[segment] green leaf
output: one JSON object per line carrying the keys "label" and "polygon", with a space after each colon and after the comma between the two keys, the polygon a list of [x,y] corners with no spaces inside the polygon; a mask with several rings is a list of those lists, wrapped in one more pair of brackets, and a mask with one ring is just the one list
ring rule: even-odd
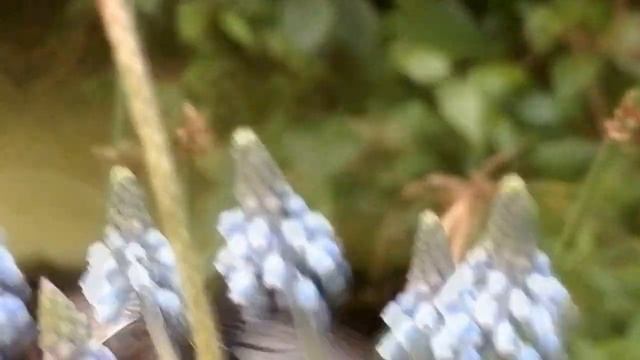
{"label": "green leaf", "polygon": [[290,45],[295,49],[304,53],[313,53],[320,49],[328,39],[335,21],[335,10],[332,3],[328,0],[285,0],[283,6],[283,14],[281,22],[282,30]]}
{"label": "green leaf", "polygon": [[568,119],[572,119],[580,117],[585,106],[587,92],[591,86],[597,82],[600,73],[602,63],[601,59],[595,56],[583,54],[574,54],[559,57],[554,63],[552,69],[552,86],[558,109],[563,118]]}
{"label": "green leaf", "polygon": [[477,87],[490,99],[494,101],[499,101],[504,99],[526,84],[527,80],[527,74],[521,66],[515,63],[503,62],[490,62],[492,63],[478,65],[472,69],[469,74],[469,80]]}
{"label": "green leaf", "polygon": [[235,1],[231,0],[228,7],[236,11],[243,16],[250,18],[256,18],[260,17],[265,16],[270,13],[274,6],[273,2],[269,1],[259,0],[249,0]]}
{"label": "green leaf", "polygon": [[249,23],[240,15],[232,11],[223,11],[220,15],[220,20],[219,22],[220,26],[227,36],[237,43],[247,48],[250,48],[254,46],[256,41],[254,33]]}
{"label": "green leaf", "polygon": [[505,152],[515,151],[523,142],[523,137],[519,130],[515,126],[512,119],[507,117],[503,114],[498,114],[492,130],[490,134],[493,147],[498,151]]}
{"label": "green leaf", "polygon": [[600,59],[594,56],[580,54],[576,55],[567,55],[560,57],[554,62],[552,70],[552,86],[556,97],[567,100],[580,96],[596,81],[601,69],[601,63]]}
{"label": "green leaf", "polygon": [[612,58],[620,69],[640,79],[640,63],[638,55],[640,52],[640,36],[638,36],[638,30],[640,27],[640,12],[633,12],[621,17],[614,23],[606,39],[607,46],[606,48]]}
{"label": "green leaf", "polygon": [[364,0],[333,0],[336,10],[337,18],[334,30],[336,41],[343,44],[345,48],[361,58],[367,59],[379,43],[378,29],[379,21],[378,15],[371,2]]}
{"label": "green leaf", "polygon": [[605,360],[610,359],[602,348],[596,344],[590,341],[585,341],[584,339],[580,339],[574,342],[571,353],[571,359],[596,360]]}
{"label": "green leaf", "polygon": [[333,177],[349,163],[360,151],[362,144],[344,118],[339,117],[312,123],[304,123],[299,126],[286,128],[285,133],[277,133],[277,142],[281,145],[276,148],[270,147],[274,154],[279,153],[285,161],[281,163],[293,186],[297,189],[315,206],[331,213],[332,208],[330,187]]}
{"label": "green leaf", "polygon": [[421,144],[423,140],[429,133],[438,132],[437,128],[442,122],[434,113],[432,109],[423,101],[419,99],[408,99],[392,107],[385,116],[385,121],[376,127],[386,144],[393,148],[405,151],[413,147]]}
{"label": "green leaf", "polygon": [[583,28],[588,28],[591,30],[602,31],[610,20],[611,2],[596,0],[554,0],[553,5],[554,10],[562,20],[565,28],[579,26]]}
{"label": "green leaf", "polygon": [[557,44],[560,36],[564,30],[564,23],[558,12],[548,3],[544,3],[527,9],[524,13],[525,19],[525,36],[532,48],[537,53],[546,53]]}
{"label": "green leaf", "polygon": [[400,38],[411,42],[422,43],[426,46],[440,50],[446,53],[454,59],[465,58],[480,58],[489,56],[496,53],[500,44],[493,42],[489,38],[476,23],[465,7],[454,1],[426,0],[399,0],[398,9],[393,20],[397,33]]}
{"label": "green leaf", "polygon": [[212,10],[212,6],[207,2],[195,1],[189,2],[180,2],[177,8],[176,23],[177,32],[181,40],[185,43],[197,49],[202,48],[204,44],[208,43],[208,34]]}
{"label": "green leaf", "polygon": [[557,126],[561,118],[559,109],[555,99],[548,93],[541,91],[533,91],[520,98],[516,105],[516,111],[520,119],[525,123],[536,126],[543,126],[547,127],[552,126]]}
{"label": "green leaf", "polygon": [[481,148],[485,144],[486,122],[486,116],[487,110],[484,97],[479,89],[467,81],[453,79],[443,83],[436,91],[436,98],[439,110],[443,116],[453,128],[471,144],[477,148]]}
{"label": "green leaf", "polygon": [[137,10],[146,15],[158,15],[160,12],[163,4],[163,0],[135,0],[134,3]]}
{"label": "green leaf", "polygon": [[426,47],[419,44],[411,44],[401,41],[399,41],[391,45],[391,57],[396,67],[399,71],[417,84],[428,85],[438,82],[449,76],[452,70],[452,65],[450,60],[445,53],[436,49]]}
{"label": "green leaf", "polygon": [[[451,130],[435,113],[424,100],[417,98],[411,98],[398,103],[377,113],[372,113],[358,121],[355,126],[358,133],[370,143],[377,144],[374,148],[384,149],[390,157],[388,166],[384,166],[397,177],[403,178],[402,182],[396,182],[396,185],[404,183],[410,179],[424,174],[427,167],[434,168],[435,159],[439,156],[440,142],[447,142],[446,137],[453,135]],[[393,166],[404,169],[410,169],[410,171],[396,173]],[[393,165],[389,163],[393,161],[399,164]]]}
{"label": "green leaf", "polygon": [[89,0],[76,0],[74,1],[70,1],[65,7],[64,15],[66,20],[71,22],[81,20],[85,20],[93,13],[95,13],[95,5],[93,1]]}
{"label": "green leaf", "polygon": [[[632,338],[636,339],[640,339],[640,316],[636,315],[635,315],[631,321],[629,330],[627,335]],[[640,274],[640,269],[633,269],[635,270],[633,275],[635,275],[635,279],[637,279]]]}
{"label": "green leaf", "polygon": [[568,179],[575,179],[583,175],[589,167],[596,154],[599,144],[596,142],[577,137],[566,137],[560,139],[541,142],[535,148],[529,158],[530,163],[538,172],[547,176]]}

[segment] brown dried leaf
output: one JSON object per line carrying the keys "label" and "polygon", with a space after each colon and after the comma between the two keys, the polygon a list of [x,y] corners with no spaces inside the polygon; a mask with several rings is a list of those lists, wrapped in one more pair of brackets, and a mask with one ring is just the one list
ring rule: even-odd
{"label": "brown dried leaf", "polygon": [[215,139],[214,135],[208,124],[206,117],[190,103],[186,102],[183,105],[183,125],[175,130],[175,137],[179,148],[185,153],[194,156],[200,156],[209,152],[213,146]]}
{"label": "brown dried leaf", "polygon": [[427,193],[433,196],[447,209],[441,216],[442,224],[449,238],[452,255],[456,262],[461,260],[484,222],[490,201],[496,190],[496,185],[493,178],[518,152],[496,154],[486,160],[480,168],[472,173],[468,179],[444,173],[431,173],[419,180],[406,185],[403,190],[403,197],[410,199],[420,197]]}
{"label": "brown dried leaf", "polygon": [[627,92],[614,112],[613,116],[604,122],[605,138],[618,143],[631,143],[640,144],[640,91],[636,90],[632,90]]}

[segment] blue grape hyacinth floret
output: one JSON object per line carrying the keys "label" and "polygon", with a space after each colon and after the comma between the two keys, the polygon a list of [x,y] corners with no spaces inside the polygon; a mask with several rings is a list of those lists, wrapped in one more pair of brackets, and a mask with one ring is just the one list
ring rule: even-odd
{"label": "blue grape hyacinth floret", "polygon": [[81,278],[80,283],[83,293],[93,308],[96,320],[106,328],[103,336],[108,337],[121,328],[141,317],[145,306],[157,307],[161,312],[162,318],[158,322],[159,327],[166,327],[176,339],[181,341],[188,337],[188,328],[184,314],[182,294],[177,274],[175,256],[168,240],[154,225],[145,203],[145,195],[132,172],[122,167],[113,167],[110,177],[110,193],[107,220],[102,241],[95,242],[90,246],[87,256],[88,268]]}
{"label": "blue grape hyacinth floret", "polygon": [[420,358],[430,352],[426,330],[439,326],[441,321],[432,302],[434,297],[454,270],[454,265],[448,247],[448,242],[438,218],[433,212],[427,210],[420,215],[414,243],[413,255],[405,289],[386,305],[381,314],[383,320],[389,329],[381,338],[376,349],[379,355],[385,359],[401,359]]}
{"label": "blue grape hyacinth floret", "polygon": [[342,253],[340,243],[331,224],[321,213],[311,210],[302,198],[292,190],[264,147],[251,130],[244,128],[234,132],[233,151],[236,169],[235,192],[240,206],[220,213],[216,227],[226,242],[218,252],[213,265],[223,276],[227,284],[229,298],[238,305],[246,316],[260,317],[272,310],[288,309],[294,306],[313,316],[318,327],[327,327],[329,320],[328,306],[340,303],[346,294],[350,277],[350,268]]}
{"label": "blue grape hyacinth floret", "polygon": [[5,237],[4,232],[0,228],[0,359],[11,359],[20,355],[36,336],[36,327],[34,321],[29,312],[26,305],[31,295],[31,291],[22,272],[19,269],[14,259],[5,244]]}
{"label": "blue grape hyacinth floret", "polygon": [[396,305],[387,306],[382,316],[389,329],[377,346],[378,354],[387,360],[412,359],[517,359],[527,360],[544,359],[553,360],[566,358],[564,339],[567,327],[573,323],[576,315],[576,309],[571,300],[569,293],[554,274],[548,257],[537,248],[538,235],[533,202],[526,190],[523,181],[515,176],[508,176],[503,180],[490,215],[484,240],[467,254],[466,258],[459,264],[433,297],[412,302],[407,306],[396,300]]}

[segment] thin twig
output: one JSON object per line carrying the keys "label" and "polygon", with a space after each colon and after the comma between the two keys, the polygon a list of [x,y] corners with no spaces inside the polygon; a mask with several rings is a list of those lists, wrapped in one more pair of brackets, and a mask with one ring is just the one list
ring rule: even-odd
{"label": "thin twig", "polygon": [[568,211],[566,221],[558,243],[556,251],[563,255],[569,254],[575,247],[574,241],[587,218],[592,212],[595,202],[598,197],[599,193],[598,189],[604,178],[611,175],[606,169],[619,154],[618,145],[611,141],[605,141],[601,146],[594,160],[580,189],[576,200]]}
{"label": "thin twig", "polygon": [[563,255],[572,253],[575,248],[575,242],[580,230],[598,205],[596,203],[600,194],[599,188],[606,178],[611,176],[609,167],[619,156],[623,155],[622,146],[629,144],[637,145],[640,132],[640,94],[637,89],[631,89],[625,95],[615,110],[612,117],[603,122],[604,140],[592,164],[580,189],[576,201],[568,211],[565,225],[556,250]]}
{"label": "thin twig", "polygon": [[188,230],[184,199],[170,149],[166,131],[162,122],[153,88],[148,64],[139,43],[132,9],[125,0],[96,0],[97,6],[102,18],[108,40],[111,46],[114,59],[126,97],[130,118],[143,147],[144,157],[162,226],[176,253],[178,268],[186,302],[186,312],[192,331],[197,359],[222,359],[212,311],[209,307],[205,289],[205,279],[201,270],[201,260],[194,248]]}

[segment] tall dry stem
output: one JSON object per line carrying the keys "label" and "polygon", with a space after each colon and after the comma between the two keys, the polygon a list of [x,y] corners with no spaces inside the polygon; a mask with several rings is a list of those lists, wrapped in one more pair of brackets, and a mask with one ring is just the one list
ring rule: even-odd
{"label": "tall dry stem", "polygon": [[151,79],[148,63],[141,47],[131,6],[126,0],[95,0],[100,14],[125,96],[131,121],[142,145],[144,157],[162,228],[170,240],[176,254],[178,268],[186,302],[186,312],[192,331],[197,359],[222,359],[218,338],[214,324],[215,319],[209,307],[205,289],[205,278],[201,269],[201,258],[195,250],[188,231],[185,202],[177,174],[166,131],[161,118]]}

